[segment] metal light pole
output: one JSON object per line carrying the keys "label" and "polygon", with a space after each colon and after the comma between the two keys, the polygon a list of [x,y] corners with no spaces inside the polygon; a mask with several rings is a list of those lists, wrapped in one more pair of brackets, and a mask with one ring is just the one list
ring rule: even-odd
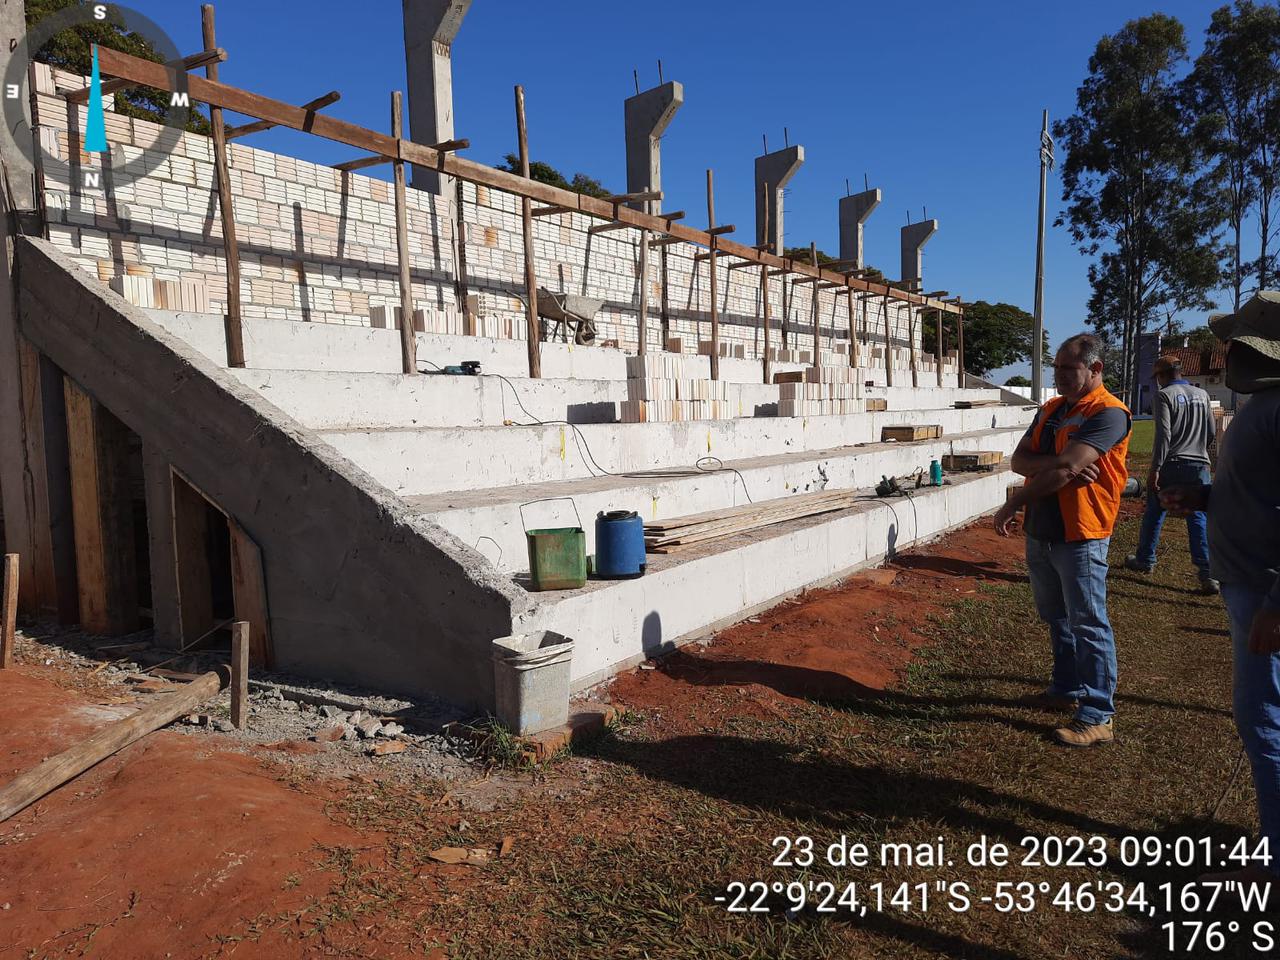
{"label": "metal light pole", "polygon": [[1041,403],[1043,360],[1042,352],[1043,334],[1043,269],[1047,176],[1054,163],[1053,140],[1049,133],[1048,122],[1048,109],[1043,111],[1040,143],[1040,184],[1034,310],[1034,325],[1032,351],[1032,401],[1037,404]]}

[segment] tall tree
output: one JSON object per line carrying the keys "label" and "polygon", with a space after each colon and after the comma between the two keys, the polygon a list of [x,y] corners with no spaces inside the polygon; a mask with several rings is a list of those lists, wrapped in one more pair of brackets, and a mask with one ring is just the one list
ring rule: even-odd
{"label": "tall tree", "polygon": [[[1234,6],[1223,6],[1213,13],[1203,48],[1184,84],[1189,113],[1196,117],[1195,131],[1222,186],[1225,212],[1230,234],[1226,278],[1232,293],[1233,309],[1240,309],[1247,275],[1256,271],[1260,288],[1274,271],[1271,241],[1274,237],[1271,212],[1276,190],[1276,122],[1280,115],[1280,9],[1246,0],[1237,0]],[[1243,220],[1255,205],[1261,236],[1260,253],[1251,270],[1242,253]]]}
{"label": "tall tree", "polygon": [[1196,179],[1198,160],[1196,141],[1184,122],[1176,73],[1188,54],[1182,23],[1162,13],[1128,22],[1118,33],[1101,39],[1089,61],[1089,74],[1077,92],[1076,113],[1055,125],[1055,134],[1067,151],[1062,170],[1065,209],[1056,222],[1068,224],[1075,245],[1094,260],[1088,272],[1093,290],[1090,321],[1103,335],[1121,342],[1120,388],[1126,396],[1136,393],[1133,360],[1137,343],[1148,322],[1163,309],[1210,308],[1209,292],[1218,286],[1221,274],[1215,228],[1223,220],[1217,192]]}
{"label": "tall tree", "polygon": [[[1031,314],[1012,304],[978,301],[964,305],[964,362],[966,371],[980,377],[985,377],[990,371],[1031,358],[1031,349],[1034,339],[1034,319]],[[922,350],[928,356],[936,351],[937,337],[937,319],[934,311],[926,311],[922,320]],[[1048,340],[1046,336],[1041,343],[1045,357],[1050,355]],[[955,335],[954,329],[948,331],[947,339],[950,343]]]}

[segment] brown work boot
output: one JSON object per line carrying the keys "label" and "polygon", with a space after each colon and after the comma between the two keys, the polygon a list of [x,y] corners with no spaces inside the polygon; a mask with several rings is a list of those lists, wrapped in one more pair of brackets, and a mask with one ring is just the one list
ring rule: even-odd
{"label": "brown work boot", "polygon": [[1074,719],[1067,726],[1056,729],[1053,734],[1055,741],[1062,745],[1077,747],[1088,747],[1099,746],[1113,741],[1114,737],[1113,723],[1111,719],[1095,724],[1089,724],[1079,719]]}

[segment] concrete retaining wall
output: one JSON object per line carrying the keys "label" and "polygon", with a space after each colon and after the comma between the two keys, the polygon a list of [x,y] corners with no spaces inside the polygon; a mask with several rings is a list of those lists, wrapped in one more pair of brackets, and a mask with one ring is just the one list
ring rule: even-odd
{"label": "concrete retaining wall", "polygon": [[19,244],[21,332],[141,438],[150,453],[171,462],[241,524],[262,549],[277,662],[282,669],[413,695],[431,692],[456,703],[488,707],[493,697],[488,641],[509,632],[511,620],[526,604],[525,595],[466,545],[407,508],[316,436],[78,269],[45,240],[26,239]]}

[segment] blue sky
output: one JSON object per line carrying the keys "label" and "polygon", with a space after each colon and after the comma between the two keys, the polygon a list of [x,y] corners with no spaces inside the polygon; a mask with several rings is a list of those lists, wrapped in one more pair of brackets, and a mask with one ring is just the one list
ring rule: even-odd
{"label": "blue sky", "polygon": [[[1065,3],[919,1],[912,4],[823,3],[794,6],[761,0],[625,3],[604,0],[474,0],[453,50],[457,136],[470,138],[469,158],[493,164],[514,148],[513,85],[525,86],[532,156],[568,172],[584,171],[620,191],[625,188],[622,100],[634,92],[632,69],[639,69],[642,88],[656,84],[659,57],[665,78],[683,82],[686,101],[663,140],[665,207],[688,210],[692,225],[705,222],[705,169],[715,168],[717,219],[738,225],[740,239],[754,236],[753,162],[767,133],[770,149],[782,146],[784,126],[807,155],[786,196],[786,242],[837,251],[837,203],[847,180],[856,192],[866,176],[885,198],[867,225],[868,260],[898,276],[898,228],[927,211],[941,226],[925,250],[925,287],[1030,308],[1033,300],[1039,128],[1042,108],[1056,119],[1069,113],[1097,39],[1133,18],[1160,11],[1182,19],[1195,55],[1215,3],[1088,0]],[[217,4],[218,42],[230,52],[221,77],[230,83],[298,104],[336,87],[344,95],[332,114],[377,129],[389,128],[389,90],[405,88],[400,0],[221,1]],[[1083,327],[1088,296],[1087,260],[1072,247],[1064,228],[1050,229],[1046,250],[1045,321],[1053,344]],[[163,26],[185,53],[201,47],[199,5],[189,0],[134,0],[133,5]],[[352,150],[282,130],[255,136],[252,144],[323,162],[348,159]],[[1050,179],[1050,223],[1062,205],[1056,172]]]}

